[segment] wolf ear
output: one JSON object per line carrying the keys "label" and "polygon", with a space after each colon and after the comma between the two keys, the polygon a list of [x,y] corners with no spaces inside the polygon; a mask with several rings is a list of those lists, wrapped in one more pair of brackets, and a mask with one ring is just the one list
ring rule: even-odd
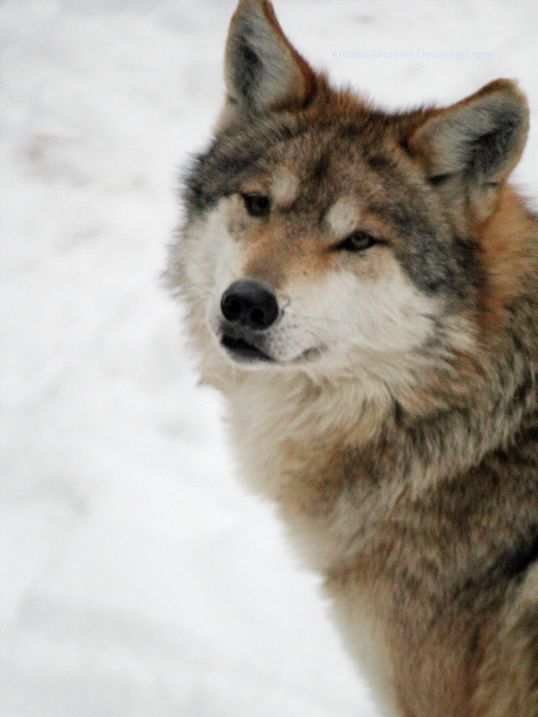
{"label": "wolf ear", "polygon": [[458,175],[466,183],[476,189],[492,187],[506,179],[519,160],[525,144],[528,128],[528,109],[525,97],[514,82],[507,80],[497,80],[484,87],[475,94],[448,108],[426,116],[427,120],[416,129],[407,141],[412,153],[420,156],[431,180]]}
{"label": "wolf ear", "polygon": [[234,116],[256,112],[267,112],[275,110],[300,108],[306,104],[313,94],[315,87],[315,77],[314,72],[286,38],[278,22],[271,3],[267,0],[241,0],[230,24],[226,48],[225,77],[228,96],[223,121],[230,120]]}

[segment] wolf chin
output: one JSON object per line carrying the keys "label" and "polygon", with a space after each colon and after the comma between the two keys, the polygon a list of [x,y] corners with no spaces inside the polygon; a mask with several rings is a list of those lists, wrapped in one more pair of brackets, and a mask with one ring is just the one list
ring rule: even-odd
{"label": "wolf chin", "polygon": [[193,161],[184,182],[185,224],[171,250],[166,280],[181,302],[203,380],[221,391],[227,402],[230,431],[243,477],[254,490],[276,502],[292,542],[310,567],[322,574],[336,624],[385,714],[403,717],[538,717],[538,220],[507,181],[525,146],[529,109],[515,82],[499,79],[452,106],[386,114],[352,91],[333,89],[324,75],[313,70],[285,37],[267,0],[241,0],[230,25],[225,58],[226,99],[209,148]]}

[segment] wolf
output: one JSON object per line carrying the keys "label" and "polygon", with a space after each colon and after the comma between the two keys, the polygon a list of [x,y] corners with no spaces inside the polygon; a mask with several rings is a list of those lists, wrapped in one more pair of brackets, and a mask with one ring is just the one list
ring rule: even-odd
{"label": "wolf", "polygon": [[401,717],[538,717],[538,218],[508,180],[524,149],[529,124],[526,97],[512,80],[498,79],[453,105],[387,114],[351,90],[333,88],[324,73],[314,71],[284,35],[268,0],[241,0],[230,24],[225,57],[226,99],[208,149],[194,159],[184,179],[185,222],[170,248],[167,282],[184,307],[185,320],[203,380],[225,396],[229,430],[242,476],[253,490],[273,501],[306,565],[321,574],[337,627],[384,713]]}

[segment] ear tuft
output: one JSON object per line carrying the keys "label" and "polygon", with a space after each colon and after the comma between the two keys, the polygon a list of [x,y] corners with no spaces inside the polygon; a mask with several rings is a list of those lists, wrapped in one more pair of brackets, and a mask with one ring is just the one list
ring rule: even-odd
{"label": "ear tuft", "polygon": [[286,38],[278,22],[271,4],[268,0],[241,0],[231,22],[226,49],[225,75],[228,97],[235,112],[264,112],[281,109],[299,108],[307,103],[313,93],[315,84],[314,72]]}
{"label": "ear tuft", "polygon": [[528,130],[528,109],[525,97],[514,82],[507,80],[498,80],[487,85],[475,94],[446,109],[435,112],[414,132],[408,142],[411,151],[422,157],[430,177],[459,174],[467,181],[475,185],[494,184],[504,180],[518,162],[524,147]]}

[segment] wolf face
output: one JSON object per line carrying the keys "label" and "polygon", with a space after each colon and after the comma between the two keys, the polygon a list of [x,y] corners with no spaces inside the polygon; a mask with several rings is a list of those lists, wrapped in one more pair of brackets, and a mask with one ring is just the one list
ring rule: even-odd
{"label": "wolf face", "polygon": [[[435,335],[435,322],[455,290],[450,281],[450,255],[445,248],[443,228],[430,227],[425,211],[411,213],[395,198],[397,183],[369,166],[359,143],[350,154],[347,140],[332,128],[322,132],[317,127],[278,142],[240,176],[206,211],[199,228],[189,233],[193,261],[186,260],[186,281],[201,288],[206,297],[205,316],[211,331],[229,359],[245,367],[266,368],[347,362],[377,354],[416,350]],[[418,273],[414,282],[412,253],[419,257],[419,242],[431,243],[430,272]],[[398,228],[398,221],[410,223],[407,243]],[[404,267],[407,254],[410,272]]]}
{"label": "wolf face", "polygon": [[226,57],[227,100],[210,148],[195,161],[185,181],[186,226],[181,240],[172,251],[168,278],[189,305],[192,332],[214,356],[212,372],[230,363],[240,370],[299,370],[324,375],[366,372],[385,381],[407,380],[424,364],[472,347],[478,336],[477,312],[484,304],[484,252],[476,238],[476,226],[486,221],[499,200],[501,185],[521,155],[527,129],[527,112],[524,100],[512,82],[499,80],[451,108],[386,115],[352,94],[331,89],[323,75],[316,75],[283,35],[269,2],[242,0],[230,26]]}

